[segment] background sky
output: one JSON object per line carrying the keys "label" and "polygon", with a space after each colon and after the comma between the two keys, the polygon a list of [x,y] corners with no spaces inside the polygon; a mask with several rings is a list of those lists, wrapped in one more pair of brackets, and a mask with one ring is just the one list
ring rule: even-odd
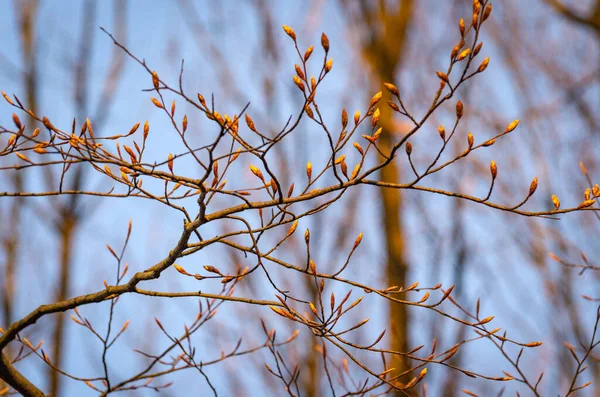
{"label": "background sky", "polygon": [[[176,85],[182,57],[185,61],[184,87],[193,98],[198,91],[208,99],[214,92],[216,108],[223,113],[236,114],[250,101],[249,114],[266,129],[282,128],[290,114],[298,115],[301,98],[291,79],[297,58],[291,42],[279,27],[284,23],[295,28],[301,48],[315,44],[315,56],[323,56],[319,44],[322,30],[329,36],[334,67],[318,94],[326,120],[338,128],[341,108],[365,110],[374,91],[357,48],[359,29],[348,22],[336,1],[264,2],[272,21],[273,52],[264,47],[266,25],[253,1],[127,1],[125,46],[168,82]],[[556,193],[567,208],[579,204],[586,183],[577,165],[582,158],[593,173],[599,144],[598,132],[585,123],[563,88],[542,69],[557,66],[558,81],[572,82],[575,76],[583,76],[598,64],[599,45],[586,30],[577,30],[537,2],[524,7],[514,0],[494,9],[489,29],[484,27],[482,56],[491,56],[490,68],[458,94],[469,116],[459,138],[464,146],[466,131],[473,131],[478,142],[488,139],[515,119],[523,120],[516,133],[474,156],[472,161],[434,176],[423,183],[482,196],[488,187],[487,163],[494,158],[499,165],[499,189],[493,196],[501,205],[521,201],[535,175],[541,180],[538,195],[526,209],[550,209],[550,194]],[[407,191],[404,224],[408,233],[411,280],[426,286],[460,283],[455,293],[472,309],[479,296],[483,315],[495,315],[494,326],[510,329],[509,335],[523,342],[550,341],[523,358],[532,375],[546,369],[546,392],[558,390],[560,366],[547,364],[560,358],[563,347],[549,342],[558,339],[574,342],[569,332],[558,332],[571,323],[561,320],[548,288],[562,284],[563,267],[547,258],[549,251],[569,254],[583,250],[591,257],[599,250],[591,216],[574,214],[560,221],[529,220],[466,202],[461,210],[461,232],[468,248],[468,265],[457,270],[454,235],[456,204],[455,200]],[[66,131],[75,116],[78,124],[105,111],[108,116],[93,131],[103,136],[126,132],[136,123],[148,120],[151,126],[147,157],[162,161],[182,148],[167,118],[149,102],[150,75],[128,57],[112,102],[100,100],[116,48],[99,27],[116,34],[114,1],[42,1],[36,23],[36,56],[39,67],[39,112]],[[129,220],[133,220],[133,233],[125,258],[133,272],[147,268],[165,256],[177,240],[182,224],[181,215],[147,200],[85,198],[86,216],[77,235],[71,296],[101,289],[103,280],[114,276],[115,262],[104,245],[121,248]],[[299,231],[310,228],[313,241],[317,241],[315,262],[326,267],[344,260],[354,238],[361,231],[366,236],[345,276],[367,284],[385,286],[385,261],[379,217],[380,206],[375,189],[363,187],[314,219],[300,220]],[[395,82],[412,110],[421,115],[439,82],[434,72],[445,67],[450,49],[458,39],[457,18],[468,14],[470,2],[420,1],[404,65]],[[179,332],[196,316],[196,300],[163,300],[124,295],[119,302],[115,324],[132,323],[111,354],[111,373],[118,379],[146,362],[131,349],[151,350],[165,343],[152,319],[157,316],[170,330]],[[20,317],[48,301],[56,284],[57,248],[50,224],[56,215],[52,200],[32,199],[26,208],[26,226],[17,230],[27,244],[21,248],[16,317]],[[259,315],[286,336],[294,331],[268,310],[245,310],[226,304],[195,341],[204,361],[232,347],[240,334],[247,335],[244,346],[261,343]],[[24,99],[22,54],[14,2],[0,0],[0,89]],[[327,160],[327,146],[321,130],[305,120],[284,145],[291,178],[302,178],[307,160],[318,170]],[[241,358],[206,369],[220,395],[230,395],[234,382],[245,384],[248,395],[265,388],[267,374],[262,363],[271,359],[259,352],[257,359]],[[100,344],[85,330],[69,322],[66,370],[83,377],[98,376]],[[79,115],[74,105],[74,74],[82,32],[93,31],[88,80],[89,107]],[[434,327],[449,346],[457,328],[426,311],[411,311],[413,345],[430,344]],[[512,368],[492,345],[480,342],[464,349],[470,367],[495,377]],[[579,300],[579,294],[599,296],[598,279],[588,275],[564,280],[565,288],[578,285],[573,291],[585,331],[593,324],[594,304]],[[440,146],[434,125],[452,123],[452,106],[444,108],[413,142],[416,161],[423,161]],[[353,319],[372,318],[359,338],[372,341],[386,325],[387,306],[368,295]],[[232,260],[240,259],[221,247],[202,251],[177,263],[191,270],[208,264],[233,269]],[[218,291],[218,285],[186,280],[170,269],[150,287],[165,291]],[[185,370],[157,383],[176,382],[164,395],[183,395],[190,390],[208,393],[204,379]],[[217,132],[203,116],[181,103],[177,115],[187,114],[195,144],[207,143]],[[596,78],[574,93],[594,110],[597,124],[600,92]],[[541,61],[522,57],[527,82],[520,81],[510,53],[528,54],[545,47],[554,51]],[[487,392],[524,390],[514,382],[489,387],[461,376],[461,387]],[[46,373],[32,358],[20,367],[36,384],[44,385]],[[297,232],[297,240],[282,248],[281,257],[297,262],[303,248],[302,235]],[[273,299],[273,292],[263,280],[242,291],[260,299]],[[80,309],[93,323],[104,324],[108,304]],[[64,391],[67,396],[96,395],[82,383],[65,380]],[[111,186],[104,176],[90,173],[85,182],[87,189],[108,190]],[[37,191],[44,189],[43,173],[27,172],[26,190]],[[255,183],[245,161],[234,168],[240,186]],[[431,395],[438,394],[444,369],[430,368]],[[201,171],[191,162],[176,162],[176,171],[195,178]],[[11,107],[0,102],[0,125],[11,125]],[[48,340],[48,319],[37,324],[36,337]],[[202,232],[208,235],[220,233],[226,225],[214,225]],[[284,273],[274,273],[281,285],[295,283]],[[83,16],[93,2],[95,13],[90,25]],[[351,237],[339,246],[341,229]],[[344,287],[332,287],[340,297],[348,290]],[[585,11],[592,1],[573,4]],[[558,233],[569,243],[557,244]],[[301,358],[303,349],[288,354]],[[518,24],[520,38],[510,24]],[[308,338],[308,330],[302,329],[301,338]],[[272,100],[265,95],[272,86]]]}

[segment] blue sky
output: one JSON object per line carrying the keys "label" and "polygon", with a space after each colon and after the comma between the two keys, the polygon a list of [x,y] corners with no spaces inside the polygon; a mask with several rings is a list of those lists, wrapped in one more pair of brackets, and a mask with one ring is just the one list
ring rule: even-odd
{"label": "blue sky", "polygon": [[[266,2],[272,14],[277,61],[270,57],[260,41],[264,27],[250,1],[194,2],[205,33],[201,35],[187,23],[176,1],[159,0],[154,2],[128,1],[126,48],[145,60],[166,82],[177,83],[181,57],[185,59],[184,85],[193,98],[198,91],[208,98],[214,92],[217,110],[233,115],[250,100],[249,114],[265,128],[282,127],[289,114],[297,114],[300,97],[291,79],[297,56],[280,26],[286,24],[295,28],[301,48],[315,44],[315,56],[322,57],[318,39],[323,30],[329,35],[334,68],[320,92],[322,108],[328,122],[338,128],[341,108],[365,110],[373,93],[356,47],[356,34],[334,2]],[[540,187],[541,192],[561,192],[565,203],[577,203],[583,183],[576,157],[587,148],[598,148],[597,134],[588,138],[576,114],[564,107],[550,120],[531,118],[505,52],[485,31],[483,55],[493,57],[488,71],[459,94],[472,116],[460,134],[473,130],[479,142],[518,117],[524,121],[517,133],[523,135],[523,142],[512,136],[473,158],[485,167],[492,158],[497,160],[507,188],[496,195],[499,200],[520,201],[534,175],[544,182],[557,181]],[[524,246],[533,244],[536,230],[546,237],[542,249],[553,249],[549,223],[540,220],[538,229],[513,215],[504,215],[466,202],[463,229],[471,257],[465,271],[463,296],[472,308],[477,297],[482,296],[482,313],[497,316],[498,326],[507,327],[525,342],[551,337],[554,311],[543,292],[545,280],[561,274],[552,263],[542,272],[518,243],[520,232]],[[129,219],[133,219],[133,237],[125,256],[133,271],[142,270],[164,257],[176,240],[181,226],[181,215],[146,200],[88,200],[90,214],[77,234],[72,295],[102,288],[102,280],[114,274],[114,263],[104,245],[121,246]],[[86,1],[43,1],[37,23],[40,112],[66,130],[76,114],[73,104],[73,70],[84,20],[82,16]],[[453,200],[408,192],[405,219],[410,245],[411,279],[426,285],[454,282],[453,245],[448,236],[453,224]],[[136,122],[150,121],[149,156],[160,161],[182,149],[168,120],[150,102],[145,89],[151,87],[151,79],[141,67],[128,58],[106,122],[95,130],[105,136],[128,131]],[[424,16],[433,2],[422,2],[416,33],[405,56],[416,66],[403,69],[396,82],[417,114],[438,83],[434,72],[446,66],[448,52],[458,37],[458,29],[430,29],[428,23],[449,23],[451,5],[441,5],[428,21]],[[39,200],[26,211],[32,227],[18,232],[37,243],[23,247],[18,313],[22,315],[48,300],[54,282],[57,250],[45,217],[52,218],[52,206],[46,201]],[[143,362],[130,351],[152,343],[159,335],[152,319],[155,315],[172,328],[181,330],[183,321],[194,316],[194,299],[178,302],[127,296],[120,301],[116,324],[131,318],[131,326],[112,355],[115,376]],[[365,239],[347,276],[366,282],[385,285],[382,270],[386,260],[382,250],[378,198],[374,189],[362,188],[359,193],[358,210],[349,235],[365,232]],[[96,20],[88,28],[94,31],[89,77],[89,110],[85,117],[92,117],[106,104],[97,102],[115,49],[111,40],[98,27],[114,32],[112,2],[96,2]],[[3,0],[0,21],[5,30],[0,40],[0,90],[24,97],[20,71],[22,62],[13,3]],[[292,175],[301,178],[307,161],[322,167],[327,159],[322,131],[305,121],[284,146]],[[206,357],[217,355],[223,346],[211,343],[211,333],[222,335],[225,346],[228,335],[259,329],[256,310],[240,313],[235,305],[225,306],[213,325],[197,341]],[[313,239],[321,244],[315,262],[329,266],[338,261],[335,244],[339,231],[333,226],[347,216],[339,209],[331,208],[319,220],[301,220],[299,232],[310,227]],[[70,349],[66,368],[84,376],[98,375],[97,348],[88,333],[71,323],[68,336],[76,348]],[[260,388],[264,378],[260,360],[240,359],[230,365],[208,369],[219,389],[227,396],[228,379],[239,367],[250,368],[243,380]],[[470,162],[455,173],[442,173],[426,183],[483,192],[488,180],[472,170],[477,167]],[[486,373],[497,376],[508,367],[499,354],[482,342],[468,352],[475,366],[486,364]],[[368,295],[357,318],[373,317],[363,336],[377,335],[385,325],[387,307]],[[550,19],[555,25],[549,27],[534,25],[535,33],[573,33],[575,46],[564,51],[588,50],[590,59],[599,52],[584,34],[570,31],[559,19]],[[179,264],[192,270],[207,264],[233,266],[226,251],[219,248],[183,259]],[[187,114],[198,145],[216,133],[204,117],[180,103],[177,115]],[[589,234],[579,227],[582,217],[575,215],[557,227],[577,244],[592,247]],[[194,290],[200,287],[171,270],[153,286],[158,290]],[[532,80],[540,79],[533,92],[550,105],[564,100],[543,75],[529,74]],[[167,378],[176,382],[173,395],[194,387],[207,391],[203,380],[188,372]],[[423,156],[440,145],[432,128],[414,140],[416,156]],[[90,319],[105,320],[107,305],[81,309]],[[92,391],[84,385],[66,381],[66,395],[81,395]],[[188,177],[201,172],[192,162],[178,162],[175,167]],[[86,187],[106,189],[110,186],[102,176],[90,174]],[[300,233],[296,242],[280,254],[293,260],[303,247]],[[542,347],[538,356],[527,358],[535,371],[540,357],[555,357],[552,348]],[[427,327],[415,327],[413,340],[428,343],[431,338]],[[0,125],[9,125],[12,109],[4,102],[0,104]],[[452,108],[442,108],[432,123],[451,123]],[[259,312],[284,334],[293,332],[268,312]],[[43,181],[40,173],[29,174],[28,189],[39,190]],[[30,364],[26,372],[43,385],[42,367]],[[569,129],[555,140],[543,139],[548,128]],[[253,180],[245,165],[236,169],[241,184]],[[274,84],[274,101],[264,100],[264,81]],[[415,320],[431,325],[428,313],[414,311]],[[266,285],[254,294],[267,300],[274,297]],[[570,54],[558,54],[549,61],[562,64]],[[531,207],[548,208],[549,200],[540,198]],[[536,18],[544,17],[538,5],[529,10]],[[500,13],[494,29],[501,28],[507,16]],[[44,327],[50,323],[41,322],[38,334],[48,340]],[[598,91],[597,81],[586,94],[592,98]],[[290,282],[285,273],[276,273],[283,285]],[[205,233],[218,233],[221,226],[208,227]],[[43,217],[33,209],[38,204],[45,212]],[[574,155],[561,153],[565,147],[572,148]],[[440,234],[430,236],[432,223]],[[521,315],[526,306],[534,315]],[[347,197],[339,208],[350,204]]]}

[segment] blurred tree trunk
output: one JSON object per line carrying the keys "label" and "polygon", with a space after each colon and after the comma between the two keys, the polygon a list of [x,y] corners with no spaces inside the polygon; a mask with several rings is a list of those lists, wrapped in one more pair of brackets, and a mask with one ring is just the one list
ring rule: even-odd
{"label": "blurred tree trunk", "polygon": [[[406,48],[407,36],[415,10],[415,2],[411,0],[400,0],[392,6],[382,1],[375,4],[367,0],[359,1],[358,10],[350,10],[347,4],[344,4],[353,20],[362,30],[362,39],[360,51],[371,72],[371,83],[373,93],[379,91],[385,82],[393,82],[402,64],[400,56]],[[402,197],[399,189],[381,189],[382,207],[381,218],[384,231],[387,260],[386,272],[389,285],[406,286],[408,267],[405,246],[406,242],[402,221]],[[391,305],[389,315],[389,327],[392,351],[408,352],[408,313],[406,305]],[[393,145],[392,134],[395,128],[393,115],[388,107],[382,107],[380,121],[383,131],[379,143],[383,153],[389,153]],[[381,170],[381,181],[400,183],[400,171],[396,161]],[[396,373],[408,370],[409,364],[403,356],[394,356],[389,364],[389,368],[396,368]]]}

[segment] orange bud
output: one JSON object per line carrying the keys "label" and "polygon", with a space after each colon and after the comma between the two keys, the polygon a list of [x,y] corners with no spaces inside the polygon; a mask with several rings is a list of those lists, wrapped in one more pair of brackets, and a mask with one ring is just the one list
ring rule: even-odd
{"label": "orange bud", "polygon": [[306,51],[304,55],[304,62],[306,62],[308,60],[312,53],[314,49],[314,46],[310,46]]}
{"label": "orange bud", "polygon": [[354,243],[353,249],[355,249],[359,246],[361,242],[363,237],[363,233],[361,231],[357,237]]}
{"label": "orange bud", "polygon": [[530,185],[529,192],[529,196],[533,195],[536,190],[538,185],[538,180],[536,176],[532,181]]}
{"label": "orange bud", "polygon": [[322,33],[321,40],[321,44],[326,53],[328,52],[330,47],[329,42],[329,40],[325,33]]}
{"label": "orange bud", "polygon": [[173,172],[173,155],[170,153],[168,156],[168,167],[172,174]]}
{"label": "orange bud", "polygon": [[361,113],[360,115],[360,111],[357,110],[354,115],[354,120],[355,126],[358,125],[360,119]]}
{"label": "orange bud", "polygon": [[462,118],[464,110],[464,108],[463,103],[459,100],[456,105],[456,113],[457,119],[458,119]]}
{"label": "orange bud", "polygon": [[349,179],[355,179],[360,171],[361,167],[361,163],[358,163],[355,167],[351,175],[351,178]]}
{"label": "orange bud", "polygon": [[312,165],[310,161],[307,164],[306,168],[306,172],[308,177],[309,182],[310,181],[312,176]]}
{"label": "orange bud", "polygon": [[20,120],[17,114],[15,113],[13,113],[12,116],[13,121],[15,125],[18,129],[20,129],[22,125]]}
{"label": "orange bud", "polygon": [[490,2],[485,9],[482,18],[482,22],[488,19],[491,13],[492,9],[492,5]]}
{"label": "orange bud", "polygon": [[406,152],[408,156],[410,156],[412,152],[412,144],[410,142],[406,142],[405,147]]}
{"label": "orange bud", "polygon": [[159,79],[156,71],[153,71],[152,74],[152,80],[154,88],[157,89],[159,88]]}
{"label": "orange bud", "polygon": [[305,79],[305,75],[302,69],[299,65],[295,64],[294,67],[297,74],[300,78],[304,80]]}
{"label": "orange bud", "polygon": [[325,68],[325,72],[327,73],[332,69],[333,59],[329,59],[326,63]]}
{"label": "orange bud", "polygon": [[440,71],[436,72],[438,77],[443,81],[446,83],[449,83],[449,79],[447,75],[444,73]]}
{"label": "orange bud", "polygon": [[282,27],[285,33],[291,38],[295,41],[296,41],[296,35],[293,29],[290,27],[286,25],[282,25]]}
{"label": "orange bud", "polygon": [[555,208],[555,210],[558,210],[560,207],[560,202],[559,198],[555,195],[553,194],[551,197],[552,202]]}
{"label": "orange bud", "polygon": [[519,119],[515,120],[508,125],[505,131],[505,133],[508,133],[513,131],[518,125],[520,121],[521,120],[517,120]]}
{"label": "orange bud", "polygon": [[399,92],[398,88],[394,85],[390,83],[384,83],[384,86],[392,95],[399,96]]}
{"label": "orange bud", "polygon": [[362,147],[358,142],[354,142],[353,145],[358,151],[360,154],[364,156],[364,151]]}
{"label": "orange bud", "polygon": [[592,206],[595,202],[597,200],[593,199],[588,199],[583,202],[576,208],[580,209],[585,208]]}
{"label": "orange bud", "polygon": [[467,57],[471,52],[471,49],[469,48],[467,48],[460,53],[457,58],[457,61],[460,61]]}
{"label": "orange bud", "polygon": [[248,126],[252,131],[257,132],[255,125],[251,117],[247,114],[245,116],[246,122]]}
{"label": "orange bud", "polygon": [[348,116],[347,112],[345,108],[343,108],[342,111],[341,119],[342,123],[342,127],[345,128],[347,126],[348,120]]}
{"label": "orange bud", "polygon": [[252,165],[249,166],[249,167],[252,173],[264,182],[264,177],[261,171],[256,167]]}
{"label": "orange bud", "polygon": [[157,99],[153,97],[152,96],[151,100],[154,105],[159,108],[164,109],[164,107],[161,102]]}
{"label": "orange bud", "polygon": [[369,108],[371,108],[376,104],[377,104],[382,97],[382,92],[380,91],[374,95],[371,100]]}
{"label": "orange bud", "polygon": [[490,163],[490,169],[492,176],[493,179],[495,179],[497,175],[497,166],[495,161],[493,159]]}
{"label": "orange bud", "polygon": [[304,84],[301,79],[297,76],[293,76],[293,78],[294,82],[299,89],[304,92],[305,88]]}
{"label": "orange bud", "polygon": [[486,57],[482,62],[479,67],[478,70],[478,72],[480,72],[484,71],[487,67],[489,63],[490,58],[488,57]]}
{"label": "orange bud", "polygon": [[380,111],[378,107],[374,112],[372,116],[372,125],[374,128],[377,124],[380,116]]}
{"label": "orange bud", "polygon": [[441,125],[438,126],[438,131],[439,135],[444,142],[445,140],[445,130],[443,126]]}
{"label": "orange bud", "polygon": [[9,104],[14,106],[14,103],[8,96],[4,91],[1,91],[2,95],[4,98]]}

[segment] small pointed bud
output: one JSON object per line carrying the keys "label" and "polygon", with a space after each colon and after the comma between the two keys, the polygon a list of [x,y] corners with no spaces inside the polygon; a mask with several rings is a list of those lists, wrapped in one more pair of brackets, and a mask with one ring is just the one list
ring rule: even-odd
{"label": "small pointed bud", "polygon": [[456,115],[457,119],[463,118],[462,117],[464,112],[464,108],[463,103],[459,100],[456,105]]}
{"label": "small pointed bud", "polygon": [[451,52],[450,60],[451,58],[451,60],[455,58],[458,54],[459,50],[459,46],[457,45],[455,46],[454,46]]}
{"label": "small pointed bud", "polygon": [[495,179],[497,175],[497,166],[495,161],[493,159],[490,163],[490,170],[492,177],[492,179]]}
{"label": "small pointed bud", "polygon": [[587,188],[584,193],[584,199],[587,200],[585,201],[590,200],[591,194],[591,189],[589,188]]}
{"label": "small pointed bud", "polygon": [[310,233],[309,229],[306,229],[305,234],[305,241],[306,245],[309,245],[310,241]]}
{"label": "small pointed bud", "polygon": [[560,208],[560,202],[559,198],[555,195],[553,194],[551,197],[552,202],[556,211],[557,210]]}
{"label": "small pointed bud", "polygon": [[322,33],[321,40],[321,44],[326,53],[328,52],[330,47],[329,42],[329,40],[326,34],[324,33]]}
{"label": "small pointed bud", "polygon": [[347,126],[348,120],[348,116],[347,112],[345,108],[343,108],[342,111],[341,119],[342,123],[342,127],[345,128]]}
{"label": "small pointed bud", "polygon": [[530,185],[529,192],[529,196],[533,195],[536,190],[538,186],[538,180],[536,176],[532,181]]}
{"label": "small pointed bud", "polygon": [[371,108],[379,102],[379,101],[382,97],[382,92],[380,91],[374,95],[371,100],[369,108]]}
{"label": "small pointed bud", "polygon": [[457,61],[460,61],[466,58],[471,52],[470,48],[467,48],[460,53],[457,58]]}
{"label": "small pointed bud", "polygon": [[305,75],[302,69],[299,65],[295,64],[295,66],[294,64],[295,70],[298,76],[303,80],[305,79]]}
{"label": "small pointed bud", "polygon": [[344,176],[348,179],[349,179],[347,169],[347,165],[345,161],[343,159],[340,164],[341,170]]}
{"label": "small pointed bud", "polygon": [[354,115],[354,122],[355,126],[358,125],[360,119],[361,113],[360,115],[360,111],[357,110]]}
{"label": "small pointed bud", "polygon": [[306,171],[308,178],[309,182],[311,180],[312,176],[312,165],[310,161],[309,161],[306,166]]}
{"label": "small pointed bud", "polygon": [[363,235],[362,231],[357,237],[355,241],[353,246],[353,250],[357,248],[360,244],[362,240],[363,236]]}
{"label": "small pointed bud", "polygon": [[336,159],[335,160],[334,164],[339,164],[345,160],[346,156],[347,155],[342,155],[340,156]]}
{"label": "small pointed bud", "polygon": [[333,59],[329,59],[326,63],[325,68],[325,72],[327,73],[331,71],[333,62]]}
{"label": "small pointed bud", "polygon": [[493,139],[491,139],[487,141],[482,144],[483,147],[487,147],[492,146],[495,142],[495,140]]}
{"label": "small pointed bud", "polygon": [[146,120],[144,124],[143,133],[143,139],[146,140],[148,136],[149,132],[149,124],[147,120]]}
{"label": "small pointed bud", "polygon": [[468,133],[467,139],[468,143],[468,145],[469,151],[473,146],[474,142],[474,138],[472,133]]}
{"label": "small pointed bud", "polygon": [[293,29],[290,27],[286,25],[282,25],[282,27],[285,33],[291,38],[295,41],[296,41],[296,35]]}
{"label": "small pointed bud", "polygon": [[188,274],[186,270],[184,268],[177,264],[174,264],[174,268],[180,273],[184,275],[186,275]]}
{"label": "small pointed bud", "polygon": [[389,83],[384,83],[384,86],[389,93],[395,96],[399,96],[399,91],[397,87],[393,84]]}
{"label": "small pointed bud", "polygon": [[379,120],[380,115],[380,111],[378,107],[374,112],[372,116],[372,125],[374,128],[377,124]]}
{"label": "small pointed bud", "polygon": [[480,42],[475,48],[473,51],[473,57],[477,56],[481,49],[483,44],[483,42]]}
{"label": "small pointed bud", "polygon": [[479,67],[478,70],[478,72],[483,72],[487,67],[489,63],[490,58],[488,57],[486,57],[482,62]]}
{"label": "small pointed bud", "polygon": [[400,108],[396,104],[391,101],[387,101],[388,106],[392,109],[397,112],[400,112]]}
{"label": "small pointed bud", "polygon": [[311,311],[314,315],[318,317],[318,313],[316,308],[313,303],[309,302],[309,306],[311,310]]}
{"label": "small pointed bud", "polygon": [[168,159],[168,167],[171,173],[173,173],[173,155],[170,153],[169,152]]}
{"label": "small pointed bud", "polygon": [[299,220],[296,220],[292,225],[289,230],[286,236],[286,238],[292,235],[295,231],[298,225]]}
{"label": "small pointed bud", "polygon": [[303,82],[302,81],[299,77],[294,75],[293,78],[293,80],[295,84],[300,90],[304,92],[305,91],[305,87]]}
{"label": "small pointed bud", "polygon": [[355,179],[360,171],[361,167],[361,163],[358,163],[355,167],[353,171],[350,179]]}
{"label": "small pointed bud", "polygon": [[264,177],[261,171],[256,167],[252,165],[249,166],[249,167],[252,173],[264,182]]}
{"label": "small pointed bud", "polygon": [[490,2],[486,7],[483,14],[482,18],[482,22],[488,19],[492,11],[492,5]]}
{"label": "small pointed bud", "polygon": [[255,125],[252,118],[247,114],[245,116],[246,123],[247,125],[252,131],[257,132]]}
{"label": "small pointed bud", "polygon": [[304,62],[306,62],[310,57],[314,50],[314,46],[310,46],[306,51],[304,55]]}
{"label": "small pointed bud", "polygon": [[164,107],[161,102],[157,99],[153,97],[152,96],[151,100],[154,105],[159,108],[164,109]]}
{"label": "small pointed bud", "polygon": [[586,208],[591,206],[597,201],[594,199],[588,199],[586,200],[580,204],[577,208],[578,209]]}
{"label": "small pointed bud", "polygon": [[159,88],[159,79],[156,71],[153,71],[152,74],[152,80],[154,88],[157,89]]}
{"label": "small pointed bud", "polygon": [[595,197],[599,197],[600,195],[600,188],[598,184],[595,184],[592,189],[592,193],[594,196]]}
{"label": "small pointed bud", "polygon": [[12,116],[13,121],[17,129],[20,129],[22,126],[21,122],[17,114],[15,113],[13,113]]}
{"label": "small pointed bud", "polygon": [[14,103],[7,94],[3,91],[2,90],[2,95],[4,98],[9,104],[14,106]]}
{"label": "small pointed bud", "polygon": [[443,126],[441,125],[438,126],[438,131],[439,135],[444,142],[445,140],[445,130]]}
{"label": "small pointed bud", "polygon": [[406,152],[408,156],[410,156],[412,152],[412,144],[410,142],[406,142],[405,147]]}
{"label": "small pointed bud", "polygon": [[358,142],[354,142],[353,145],[362,156],[364,156],[364,151],[362,147]]}
{"label": "small pointed bud", "polygon": [[200,103],[205,107],[206,107],[206,103],[205,99],[202,94],[198,93],[197,96]]}
{"label": "small pointed bud", "polygon": [[446,83],[449,83],[449,79],[447,75],[444,73],[438,70],[437,75],[440,79]]}
{"label": "small pointed bud", "polygon": [[314,119],[314,114],[312,110],[309,105],[306,105],[304,108],[304,109],[306,113],[309,118]]}
{"label": "small pointed bud", "polygon": [[515,120],[508,125],[505,131],[505,133],[508,133],[513,131],[518,125],[520,121],[521,120],[517,120],[519,119]]}

